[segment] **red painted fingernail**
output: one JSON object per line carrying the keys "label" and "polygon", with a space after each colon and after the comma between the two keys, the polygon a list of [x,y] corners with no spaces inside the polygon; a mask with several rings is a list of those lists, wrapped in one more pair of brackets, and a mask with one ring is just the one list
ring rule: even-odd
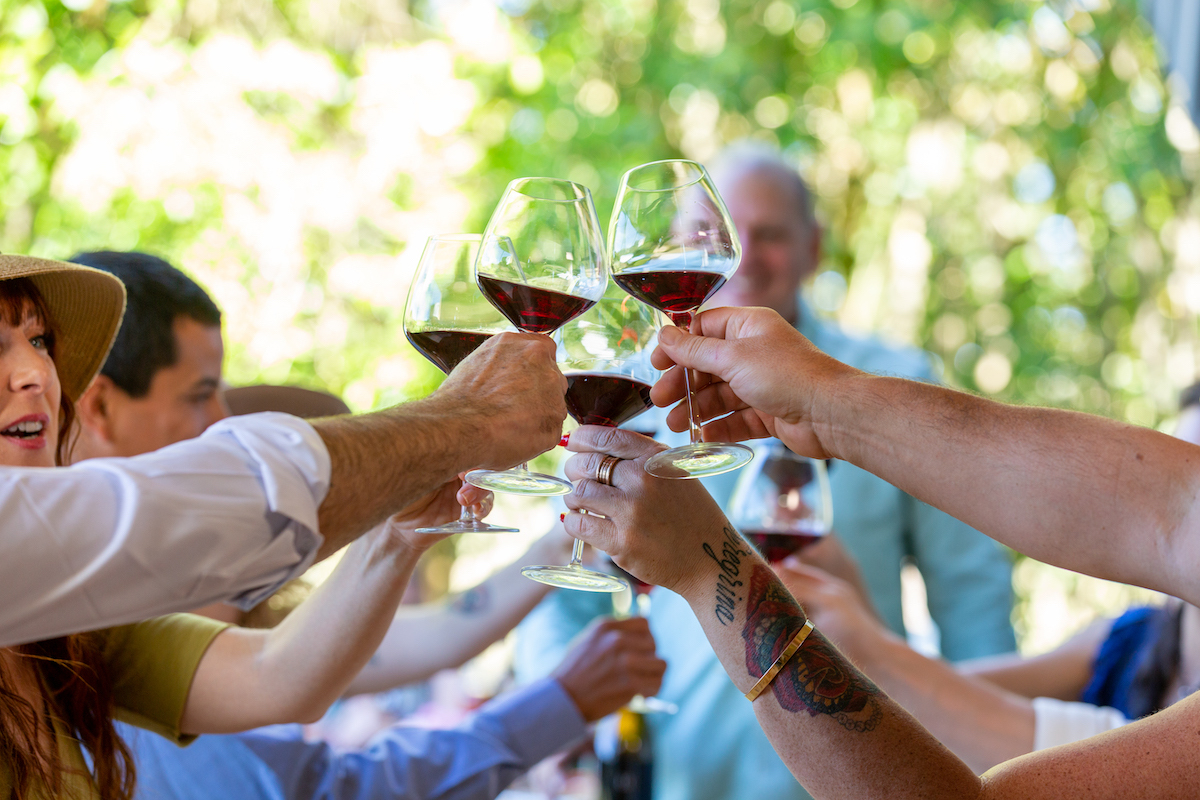
{"label": "red painted fingernail", "polygon": [[562,435],[559,442],[559,447],[565,447],[569,444],[570,435],[569,433]]}
{"label": "red painted fingernail", "polygon": [[560,513],[560,522],[565,522],[566,513]]}

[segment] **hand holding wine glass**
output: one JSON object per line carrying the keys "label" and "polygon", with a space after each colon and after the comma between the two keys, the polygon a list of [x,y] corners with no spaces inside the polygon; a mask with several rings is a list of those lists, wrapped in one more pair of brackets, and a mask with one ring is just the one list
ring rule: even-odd
{"label": "hand holding wine glass", "polygon": [[[648,360],[657,326],[656,316],[652,310],[638,303],[612,286],[603,299],[577,320],[559,330],[554,336],[558,345],[558,362],[567,380],[566,402],[569,415],[581,425],[619,426],[651,408],[650,389],[657,375]],[[576,540],[570,563],[566,565],[538,565],[524,568],[521,573],[530,579],[558,587],[597,592],[618,592],[628,587],[624,580],[610,574],[585,568],[582,563],[584,543]]]}
{"label": "hand holding wine glass", "polygon": [[[462,361],[494,334],[509,329],[506,321],[479,293],[472,278],[481,236],[466,234],[431,236],[426,242],[407,299],[404,318],[405,335],[414,348],[447,375]],[[471,507],[463,505],[458,521],[436,526],[423,526],[415,529],[416,534],[447,534],[465,532],[518,532],[516,528],[493,525],[482,521]]]}
{"label": "hand holding wine glass", "polygon": [[[609,229],[609,248],[614,282],[633,296],[667,314],[676,325],[687,329],[693,315],[736,270],[741,252],[734,225],[706,170],[694,161],[670,160],[646,164],[628,171],[622,178]],[[668,478],[692,478],[723,473],[744,466],[752,456],[750,449],[738,444],[702,441],[698,417],[692,412],[690,384],[687,390],[691,444],[663,452],[646,464],[653,475]],[[692,380],[685,369],[684,382]]]}
{"label": "hand holding wine glass", "polygon": [[[525,178],[510,183],[487,226],[476,263],[475,278],[481,291],[500,312],[522,332],[548,334],[586,311],[604,295],[608,281],[602,240],[590,192],[584,187],[570,181],[546,178]],[[531,473],[523,465],[517,469],[500,471],[478,470],[468,473],[467,481],[489,490],[536,495],[565,494],[572,490],[569,482],[550,476]]]}
{"label": "hand holding wine glass", "polygon": [[732,441],[770,437],[778,438],[795,452],[815,458],[838,457],[819,438],[812,414],[814,406],[823,405],[839,383],[867,375],[824,354],[775,311],[766,308],[718,307],[695,316],[696,335],[678,328],[662,330],[652,361],[658,369],[667,370],[652,390],[652,398],[657,406],[677,405],[667,416],[668,427],[677,431],[688,430],[690,405],[678,403],[690,394],[684,374],[693,369],[707,376],[696,389],[696,399],[710,421],[704,427],[705,438]]}

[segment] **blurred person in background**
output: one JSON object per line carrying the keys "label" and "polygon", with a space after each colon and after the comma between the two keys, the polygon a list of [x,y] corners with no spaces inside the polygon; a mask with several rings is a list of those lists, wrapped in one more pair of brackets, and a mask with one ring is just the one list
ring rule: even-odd
{"label": "blurred person in background", "polygon": [[[901,568],[908,559],[915,563],[924,579],[930,614],[939,631],[941,654],[953,661],[1013,651],[1011,563],[1003,548],[977,531],[852,464],[838,464],[830,471],[834,525],[861,572],[874,607],[892,632],[905,634],[901,606]],[[825,353],[869,372],[935,379],[928,357],[916,349],[891,346],[876,339],[854,337],[816,316],[801,294],[801,286],[814,275],[820,260],[822,234],[804,181],[772,148],[745,144],[732,147],[718,158],[711,173],[737,229],[743,250],[740,266],[709,304],[719,306],[763,306],[772,308]],[[657,743],[654,781],[657,800],[737,800],[748,792],[781,798],[808,797],[775,754],[737,689],[729,679],[684,600],[668,592],[654,591],[650,619],[659,650],[669,666],[660,697],[679,706],[678,715],[653,714],[648,720]],[[520,627],[517,664],[519,679],[531,680],[542,675],[557,661],[570,638],[605,607],[602,596],[566,591],[551,595]],[[728,504],[739,474],[735,471],[701,481],[723,508]],[[659,419],[658,439],[671,446],[685,443],[687,434],[672,434]],[[632,427],[645,428],[645,417]]]}
{"label": "blurred person in background", "polygon": [[[635,695],[656,692],[665,665],[654,656],[654,643],[644,620],[605,620],[586,633],[550,678],[489,703],[456,729],[441,732],[393,725],[360,750],[337,754],[327,743],[307,743],[298,724],[223,736],[206,736],[185,750],[119,722],[116,729],[129,744],[139,769],[139,798],[202,798],[228,796],[251,798],[484,798],[493,796],[530,766],[585,734],[586,725],[616,710]],[[163,260],[143,253],[83,253],[72,259],[118,275],[126,285],[129,303],[114,346],[98,377],[80,399],[76,459],[137,455],[195,437],[231,412],[221,389],[223,353],[219,309],[198,284]],[[429,678],[440,670],[459,666],[505,635],[550,588],[521,577],[521,566],[566,558],[571,541],[558,530],[540,540],[523,557],[481,584],[445,601],[400,609],[374,655],[347,688],[347,694],[382,691]],[[344,403],[334,396],[291,387],[245,387],[229,391],[239,413],[274,411],[303,416],[350,413]],[[223,603],[205,607],[199,613],[241,625],[285,617],[266,600],[248,613]]]}
{"label": "blurred person in background", "polygon": [[[999,656],[954,666],[922,656],[877,622],[854,586],[806,563],[803,554],[789,558],[777,567],[777,573],[814,622],[858,667],[978,773],[1019,755],[1075,741],[1122,726],[1186,698],[1200,687],[1200,608],[1171,597],[1164,605],[1132,607],[1116,618],[1097,620],[1054,650],[1035,657]],[[1200,446],[1200,386],[1198,382],[1182,392],[1176,437]]]}

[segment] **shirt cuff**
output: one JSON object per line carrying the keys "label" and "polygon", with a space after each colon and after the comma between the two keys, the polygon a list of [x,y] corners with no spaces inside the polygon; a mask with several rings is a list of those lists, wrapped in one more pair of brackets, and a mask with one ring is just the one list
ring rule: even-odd
{"label": "shirt cuff", "polygon": [[244,610],[249,610],[267,598],[285,584],[304,573],[314,562],[323,539],[319,531],[318,510],[328,491],[331,478],[331,460],[324,442],[314,428],[302,419],[282,413],[265,412],[228,418],[211,426],[202,436],[231,437],[246,453],[254,471],[261,481],[274,536],[270,549],[277,551],[281,562],[291,564],[267,577],[265,583],[242,592],[230,599],[230,603]]}
{"label": "shirt cuff", "polygon": [[1117,709],[1106,706],[1102,707],[1080,702],[1069,702],[1047,697],[1039,697],[1032,700],[1035,718],[1034,751],[1081,740],[1123,726],[1130,721]]}
{"label": "shirt cuff", "polygon": [[561,750],[586,734],[587,725],[579,710],[556,679],[546,678],[500,696],[484,705],[466,725],[467,729],[488,733],[506,743],[525,765],[530,766]]}

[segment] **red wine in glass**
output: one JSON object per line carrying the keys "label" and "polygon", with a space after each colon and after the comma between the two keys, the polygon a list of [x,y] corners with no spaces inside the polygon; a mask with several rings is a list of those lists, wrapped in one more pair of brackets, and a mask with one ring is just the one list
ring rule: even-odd
{"label": "red wine in glass", "polygon": [[414,348],[444,373],[448,374],[462,361],[494,334],[485,332],[453,330],[428,330],[417,332],[406,331],[405,335]]}
{"label": "red wine in glass", "polygon": [[581,372],[566,374],[568,386],[565,398],[568,412],[580,425],[597,425],[617,427],[652,407],[650,397],[650,384],[619,374]]}
{"label": "red wine in glass", "polygon": [[690,324],[692,313],[711,297],[726,281],[725,275],[719,272],[659,269],[652,262],[643,270],[613,274],[613,281],[631,295],[668,315],[676,325],[685,326]]}
{"label": "red wine in glass", "polygon": [[790,555],[807,547],[823,537],[823,532],[807,532],[797,531],[781,532],[748,530],[742,532],[745,537],[769,563],[776,563],[782,561]]}
{"label": "red wine in glass", "polygon": [[547,334],[556,330],[568,321],[582,314],[595,304],[595,300],[520,283],[504,280],[480,273],[476,278],[480,289],[504,315],[520,330],[530,333]]}
{"label": "red wine in glass", "polygon": [[[404,329],[406,337],[415,349],[444,373],[448,374],[493,335],[507,329],[505,318],[478,291],[471,278],[482,240],[482,236],[470,234],[447,234],[430,237],[426,243],[410,288],[404,311]],[[447,524],[418,528],[418,533],[487,533],[518,532],[516,528],[493,525],[478,518],[471,508],[464,506],[458,520]]]}

